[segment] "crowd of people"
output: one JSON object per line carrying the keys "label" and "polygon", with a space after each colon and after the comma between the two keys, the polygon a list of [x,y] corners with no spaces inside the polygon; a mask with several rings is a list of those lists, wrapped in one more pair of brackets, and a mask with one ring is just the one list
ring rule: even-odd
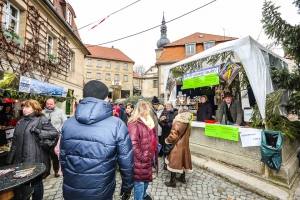
{"label": "crowd of people", "polygon": [[[164,163],[161,169],[170,171],[170,181],[164,183],[166,187],[176,187],[176,181],[186,184],[185,173],[193,172],[189,144],[191,114],[186,106],[176,110],[169,101],[162,106],[155,95],[150,103],[141,99],[135,106],[129,103],[125,105],[110,105],[108,97],[109,90],[103,82],[93,80],[85,84],[83,91],[83,98],[77,106],[74,116],[68,119],[62,110],[57,108],[55,100],[51,98],[46,101],[44,110],[36,100],[27,100],[22,102],[23,118],[17,123],[11,148],[7,161],[8,164],[29,162],[36,163],[44,163],[46,167],[45,173],[29,182],[34,189],[33,200],[43,200],[43,179],[49,175],[52,161],[55,178],[63,174],[63,196],[65,200],[88,199],[112,199],[116,185],[115,178],[117,167],[122,179],[121,191],[120,195],[123,200],[129,199],[133,190],[134,200],[152,199],[147,192],[148,184],[156,178],[159,170],[158,157],[163,157]],[[238,104],[231,97],[228,93],[221,108],[231,124],[240,124]],[[207,102],[207,98],[204,94],[198,107],[197,118],[200,122],[212,118],[211,105]],[[37,141],[42,138],[53,139],[60,138],[57,146],[49,151],[45,151]],[[174,145],[168,155],[165,150],[170,145]],[[13,191],[17,194],[19,189],[17,188]],[[177,172],[180,176],[176,177]]]}

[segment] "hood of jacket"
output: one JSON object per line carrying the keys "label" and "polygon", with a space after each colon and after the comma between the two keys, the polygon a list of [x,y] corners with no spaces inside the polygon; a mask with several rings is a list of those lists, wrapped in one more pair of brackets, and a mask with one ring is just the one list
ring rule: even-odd
{"label": "hood of jacket", "polygon": [[191,118],[191,113],[189,112],[184,112],[182,113],[177,115],[173,121],[173,125],[175,122],[190,123],[189,122]]}
{"label": "hood of jacket", "polygon": [[82,100],[78,105],[76,109],[75,116],[76,120],[80,123],[85,124],[93,124],[97,122],[101,121],[111,116],[113,112],[110,104],[103,100],[98,99],[91,97],[87,97]]}

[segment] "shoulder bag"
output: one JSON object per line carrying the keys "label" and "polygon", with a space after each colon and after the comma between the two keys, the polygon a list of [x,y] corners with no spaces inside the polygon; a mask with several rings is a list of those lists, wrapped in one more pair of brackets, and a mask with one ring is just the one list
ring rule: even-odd
{"label": "shoulder bag", "polygon": [[170,154],[171,151],[177,143],[184,135],[185,134],[187,129],[189,125],[189,123],[188,123],[185,129],[185,130],[181,136],[172,144],[164,144],[163,147],[163,152],[165,156],[166,154],[166,156]]}
{"label": "shoulder bag", "polygon": [[[39,144],[40,144],[42,148],[46,151],[54,150],[54,149],[58,142],[59,136],[53,139],[45,138],[40,138],[37,136]],[[41,116],[39,119],[36,127],[41,130],[42,130],[41,120],[42,118]]]}

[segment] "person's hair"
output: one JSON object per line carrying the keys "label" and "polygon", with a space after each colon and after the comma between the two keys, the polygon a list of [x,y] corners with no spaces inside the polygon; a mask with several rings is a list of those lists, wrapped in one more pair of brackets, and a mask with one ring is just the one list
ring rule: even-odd
{"label": "person's hair", "polygon": [[31,99],[27,100],[26,100],[21,103],[21,107],[28,106],[29,108],[29,106],[33,108],[34,112],[35,115],[37,116],[41,116],[43,115],[42,110],[42,108],[39,102],[35,100]]}
{"label": "person's hair", "polygon": [[164,108],[164,106],[163,105],[159,105],[157,109],[158,110],[163,110]]}
{"label": "person's hair", "polygon": [[5,105],[0,112],[2,113],[6,113],[6,108],[9,107],[11,108],[9,112],[12,112],[12,105]]}
{"label": "person's hair", "polygon": [[173,107],[172,103],[169,101],[164,104],[166,106],[167,105],[171,105]]}
{"label": "person's hair", "polygon": [[56,100],[53,98],[49,98],[48,100],[47,98],[47,102],[49,100],[53,100],[54,104],[56,104]]}
{"label": "person's hair", "polygon": [[129,103],[127,103],[126,105],[126,109],[129,105],[132,109],[134,108],[133,104]]}
{"label": "person's hair", "polygon": [[205,98],[207,101],[208,99],[206,95],[203,95],[199,98],[202,99],[200,98]]}
{"label": "person's hair", "polygon": [[130,119],[129,117],[128,123],[132,122],[136,123],[139,117],[140,118],[142,117],[146,118],[146,115],[150,113],[150,108],[148,103],[144,101],[138,103],[137,104],[134,109],[132,113]]}

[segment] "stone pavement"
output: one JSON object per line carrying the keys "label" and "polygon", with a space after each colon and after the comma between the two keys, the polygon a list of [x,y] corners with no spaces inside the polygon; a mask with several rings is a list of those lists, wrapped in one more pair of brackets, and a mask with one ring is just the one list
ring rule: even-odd
{"label": "stone pavement", "polygon": [[[159,170],[157,177],[153,182],[149,184],[148,193],[154,200],[159,200],[163,199],[166,200],[170,199],[179,200],[214,200],[212,199],[221,200],[265,200],[268,199],[251,191],[236,185],[223,178],[212,173],[208,171],[198,168],[194,166],[193,172],[189,174],[186,174],[187,184],[183,184],[177,181],[177,188],[169,188],[164,185],[164,182],[169,181],[170,177],[170,171]],[[44,200],[58,200],[62,199],[62,177],[56,178],[51,174],[48,178],[44,180],[44,185],[45,189]],[[116,189],[114,195],[114,200],[120,199],[119,195],[121,183],[120,175],[117,171],[116,179],[117,177],[117,182]],[[163,166],[161,157],[159,160],[160,163],[159,168]]]}

